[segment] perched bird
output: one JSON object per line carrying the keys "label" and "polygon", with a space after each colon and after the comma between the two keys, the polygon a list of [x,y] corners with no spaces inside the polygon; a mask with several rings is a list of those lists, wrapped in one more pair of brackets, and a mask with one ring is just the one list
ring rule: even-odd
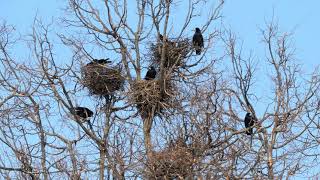
{"label": "perched bird", "polygon": [[87,64],[90,65],[97,64],[104,65],[108,63],[112,63],[111,62],[109,59],[109,58],[105,59],[95,59],[89,63]]}
{"label": "perched bird", "polygon": [[168,39],[167,37],[165,41],[164,41],[163,36],[162,34],[159,34],[159,39],[161,42],[166,42],[167,44],[167,45],[171,46],[175,46],[175,42],[173,42],[169,40]]}
{"label": "perched bird", "polygon": [[149,68],[146,74],[144,79],[146,80],[150,80],[155,79],[157,73],[154,67],[152,66],[150,67]]}
{"label": "perched bird", "polygon": [[75,110],[75,114],[80,117],[85,119],[93,116],[93,112],[89,109],[85,107],[75,107],[74,110]]}
{"label": "perched bird", "polygon": [[99,64],[104,64],[111,63],[111,60],[110,62],[109,58],[105,59],[94,60],[94,61]]}
{"label": "perched bird", "polygon": [[204,47],[204,43],[202,34],[200,29],[198,28],[196,28],[195,31],[195,33],[193,37],[193,45],[195,48],[197,56],[198,55],[200,55],[203,47]]}
{"label": "perched bird", "polygon": [[253,127],[255,123],[255,121],[254,117],[252,117],[251,113],[247,113],[244,120],[245,124],[246,129],[247,127],[246,134],[248,135],[252,135],[253,133]]}
{"label": "perched bird", "polygon": [[159,40],[162,41],[163,41],[163,35],[161,34],[159,34]]}

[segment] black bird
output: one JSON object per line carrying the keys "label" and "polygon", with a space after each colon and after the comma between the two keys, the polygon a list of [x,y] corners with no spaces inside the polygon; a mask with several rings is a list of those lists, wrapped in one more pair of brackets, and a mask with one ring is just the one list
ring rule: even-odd
{"label": "black bird", "polygon": [[152,66],[150,67],[149,68],[146,74],[144,79],[146,80],[150,80],[155,79],[157,73],[154,67]]}
{"label": "black bird", "polygon": [[111,63],[111,60],[110,62],[108,57],[107,59],[103,59],[95,60],[97,59],[93,60],[93,61],[99,64],[104,64],[102,65],[109,63]]}
{"label": "black bird", "polygon": [[161,42],[165,42],[169,45],[174,46],[175,44],[175,42],[173,42],[167,39],[164,41],[163,36],[162,34],[159,34],[159,39]]}
{"label": "black bird", "polygon": [[204,43],[202,34],[200,29],[198,28],[196,28],[195,31],[195,33],[193,37],[193,45],[195,48],[197,56],[198,55],[200,55],[203,47],[204,47]]}
{"label": "black bird", "polygon": [[75,114],[79,116],[80,117],[85,119],[93,116],[93,112],[89,109],[85,107],[75,107],[74,110],[75,110]]}
{"label": "black bird", "polygon": [[252,117],[251,113],[247,113],[244,120],[245,124],[246,129],[247,127],[246,134],[248,135],[252,135],[253,133],[253,127],[255,123],[255,119]]}
{"label": "black bird", "polygon": [[95,59],[89,63],[87,64],[90,65],[97,64],[104,65],[108,63],[112,63],[111,62],[109,59],[109,58],[105,59]]}
{"label": "black bird", "polygon": [[163,41],[163,35],[161,34],[159,34],[159,40],[162,41]]}

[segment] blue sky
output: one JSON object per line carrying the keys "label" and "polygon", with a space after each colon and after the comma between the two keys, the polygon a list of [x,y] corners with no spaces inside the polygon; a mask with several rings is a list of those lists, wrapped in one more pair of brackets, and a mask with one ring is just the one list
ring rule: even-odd
{"label": "blue sky", "polygon": [[[298,59],[302,61],[301,63],[308,67],[314,67],[320,60],[320,55],[316,52],[320,52],[320,47],[317,42],[320,42],[320,20],[319,22],[320,13],[319,9],[320,5],[320,0],[309,0],[307,1],[295,0],[230,0],[225,3],[224,8],[222,12],[224,17],[224,23],[232,29],[244,42],[244,46],[248,48],[257,50],[256,47],[261,45],[260,41],[261,39],[259,28],[263,27],[266,21],[272,20],[273,13],[283,31],[294,31],[295,35],[294,36],[295,44],[297,49],[296,54]],[[0,8],[0,19],[6,20],[8,24],[14,25],[20,34],[25,34],[31,31],[31,26],[36,15],[43,20],[48,21],[54,20],[63,14],[62,9],[67,1],[59,0],[30,0],[26,1],[16,0],[2,0]],[[259,49],[262,51],[255,53],[257,54],[264,53],[263,49]]]}
{"label": "blue sky", "polygon": [[61,8],[63,8],[63,1],[61,0],[30,0],[26,1],[16,0],[1,0],[0,11],[0,19],[5,20],[10,24],[12,24],[16,26],[19,31],[23,31],[26,29],[30,28],[33,22],[33,18],[38,14],[38,16],[44,19],[49,20],[53,17],[55,17],[59,16],[61,12]]}
{"label": "blue sky", "polygon": [[[261,34],[258,28],[263,28],[266,22],[270,21],[274,17],[278,21],[282,31],[293,31],[296,50],[296,57],[299,63],[309,70],[320,64],[320,44],[319,46],[320,38],[320,0],[310,0],[306,1],[298,0],[227,0],[222,12],[223,16],[223,21],[225,25],[233,30],[243,42],[246,49],[250,50],[254,50],[255,57],[260,58],[265,58],[264,45],[261,42]],[[33,20],[36,15],[46,22],[59,19],[57,18],[63,15],[62,9],[67,1],[63,0],[0,0],[0,21],[4,20],[9,24],[15,26],[17,31],[22,35],[31,32],[31,28]],[[181,2],[187,0],[179,0]]]}
{"label": "blue sky", "polygon": [[320,52],[320,47],[317,42],[320,42],[320,20],[319,22],[320,13],[319,9],[320,5],[320,0],[314,0],[303,1],[297,0],[261,0],[257,1],[251,0],[230,0],[232,1],[227,1],[223,13],[225,17],[225,21],[239,36],[244,41],[245,45],[251,49],[256,49],[257,46],[262,44],[258,42],[261,40],[261,34],[258,29],[264,26],[265,22],[271,20],[273,15],[278,22],[282,31],[294,31],[294,40],[296,48],[296,56],[299,60],[301,64],[303,64],[309,68],[320,63],[320,55],[316,52]]}

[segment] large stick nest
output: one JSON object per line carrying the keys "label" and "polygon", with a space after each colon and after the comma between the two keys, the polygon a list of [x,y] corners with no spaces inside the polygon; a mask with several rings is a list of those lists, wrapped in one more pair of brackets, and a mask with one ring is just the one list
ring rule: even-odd
{"label": "large stick nest", "polygon": [[170,81],[165,81],[164,86],[164,91],[165,92],[161,93],[159,80],[137,80],[133,85],[131,88],[131,99],[132,103],[136,104],[139,112],[142,118],[145,119],[149,118],[155,115],[161,115],[163,111],[163,109],[172,108],[173,106],[172,97],[174,93],[174,89],[173,86]]}
{"label": "large stick nest", "polygon": [[[173,40],[169,41],[169,40],[166,41],[167,45],[165,56],[164,68],[165,67],[169,67],[178,66],[176,67],[182,66],[186,63],[182,60],[186,59],[189,52],[191,52],[191,46],[189,42],[189,39],[185,39]],[[152,60],[154,64],[156,64],[160,66],[161,61],[161,57],[164,43],[161,41],[159,42],[151,45],[150,49],[152,53],[151,52],[152,55],[151,60]]]}
{"label": "large stick nest", "polygon": [[151,159],[148,159],[146,175],[149,179],[184,179],[192,177],[193,167],[196,161],[193,156],[192,151],[188,148],[186,144],[177,142],[175,144],[171,144],[167,147],[161,151],[157,152],[153,152]]}
{"label": "large stick nest", "polygon": [[106,64],[90,63],[83,67],[81,71],[82,75],[82,84],[89,89],[90,94],[92,94],[102,96],[109,95],[122,88],[124,83],[125,79],[121,74],[120,70],[114,67],[108,67]]}

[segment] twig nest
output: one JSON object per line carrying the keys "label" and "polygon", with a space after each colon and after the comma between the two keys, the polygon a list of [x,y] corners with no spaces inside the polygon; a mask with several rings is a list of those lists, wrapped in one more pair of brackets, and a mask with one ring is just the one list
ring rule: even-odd
{"label": "twig nest", "polygon": [[[185,62],[183,60],[187,58],[188,53],[192,51],[191,46],[189,42],[189,39],[185,38],[187,39],[182,39],[169,41],[169,40],[165,43],[167,43],[167,47],[165,55],[165,62],[164,66],[167,67],[171,67],[175,66],[180,67],[178,66],[183,66]],[[151,44],[151,48],[152,55],[151,60],[156,64],[160,65],[161,61],[161,56],[164,43],[160,42],[155,44]]]}
{"label": "twig nest", "polygon": [[163,109],[169,108],[173,106],[171,100],[171,98],[174,92],[173,87],[170,81],[165,81],[164,93],[161,93],[159,80],[137,80],[133,85],[131,88],[131,99],[132,103],[136,104],[139,112],[142,118],[144,119],[152,117],[154,115],[159,115],[161,114]]}
{"label": "twig nest", "polygon": [[120,89],[123,86],[125,79],[121,74],[120,70],[114,67],[108,67],[107,64],[101,64],[93,62],[91,62],[83,67],[81,71],[82,73],[82,84],[89,89],[90,93],[95,95],[106,96],[104,95],[109,95]]}
{"label": "twig nest", "polygon": [[147,167],[148,165],[146,174],[149,179],[186,179],[192,177],[193,167],[195,161],[191,150],[184,144],[175,143],[177,144],[172,144],[163,150],[158,152],[153,152],[152,158],[148,160]]}

